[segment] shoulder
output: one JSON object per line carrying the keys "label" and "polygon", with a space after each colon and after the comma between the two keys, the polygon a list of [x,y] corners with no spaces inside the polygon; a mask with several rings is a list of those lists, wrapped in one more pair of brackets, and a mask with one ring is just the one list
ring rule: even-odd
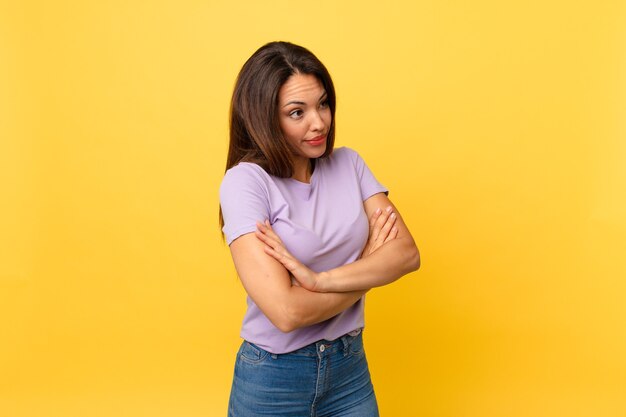
{"label": "shoulder", "polygon": [[365,164],[363,159],[357,151],[351,148],[347,147],[340,147],[334,149],[332,154],[329,157],[330,161],[329,161],[332,165],[341,166],[350,166],[354,168],[359,172]]}
{"label": "shoulder", "polygon": [[332,153],[328,158],[330,163],[344,164],[349,163],[355,165],[357,161],[361,160],[361,158],[357,152],[351,148],[347,147],[340,147],[334,149]]}
{"label": "shoulder", "polygon": [[245,162],[242,162],[227,170],[222,180],[220,187],[220,194],[226,191],[256,188],[267,189],[268,182],[271,181],[269,174],[257,164]]}
{"label": "shoulder", "polygon": [[260,166],[250,163],[240,163],[226,171],[220,186],[219,195],[220,206],[224,223],[223,230],[227,244],[243,234],[253,232],[256,228],[256,221],[269,218],[270,210],[270,193],[267,181],[269,176]]}
{"label": "shoulder", "polygon": [[351,148],[343,146],[344,147],[341,147],[335,148],[330,156],[330,158],[339,158],[337,159],[353,158],[359,154],[356,151]]}
{"label": "shoulder", "polygon": [[266,176],[270,175],[260,166],[254,163],[246,162],[241,162],[227,170],[225,174],[225,178],[249,178],[247,177],[261,179]]}

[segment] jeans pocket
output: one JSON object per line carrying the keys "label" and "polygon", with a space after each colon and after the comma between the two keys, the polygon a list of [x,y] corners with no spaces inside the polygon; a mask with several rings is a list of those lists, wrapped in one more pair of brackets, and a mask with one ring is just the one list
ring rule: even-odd
{"label": "jeans pocket", "polygon": [[270,353],[249,342],[244,341],[241,348],[240,353],[240,359],[245,362],[249,364],[258,364],[265,360]]}
{"label": "jeans pocket", "polygon": [[351,338],[352,339],[349,344],[349,354],[352,356],[360,356],[364,354],[364,349],[362,336],[360,334],[356,336]]}

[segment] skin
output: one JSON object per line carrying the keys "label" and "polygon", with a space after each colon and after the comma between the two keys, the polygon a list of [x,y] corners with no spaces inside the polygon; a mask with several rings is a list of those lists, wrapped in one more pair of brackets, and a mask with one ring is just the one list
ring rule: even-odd
{"label": "skin", "polygon": [[[271,229],[270,223],[259,223],[257,232],[243,235],[232,242],[230,248],[236,270],[247,293],[273,324],[283,332],[287,332],[326,320],[338,314],[354,304],[371,288],[389,283],[419,267],[419,253],[409,232],[396,209],[384,193],[379,193],[364,201],[364,209],[370,221],[370,236],[360,259],[354,263],[317,274],[313,272],[288,253],[279,238]],[[312,144],[310,140],[327,134],[332,120],[330,110],[325,102],[325,90],[315,76],[295,74],[284,84],[279,92],[279,123],[284,137],[294,148],[294,179],[308,183],[312,174],[310,160],[320,156],[326,151],[326,143]]]}
{"label": "skin", "polygon": [[327,135],[332,121],[331,111],[326,100],[326,92],[321,83],[315,76],[308,74],[294,74],[283,85],[279,91],[278,99],[279,117],[279,124],[284,138],[296,150],[293,156],[294,166],[294,174],[293,178],[303,182],[309,182],[311,174],[310,160],[322,156],[326,149],[326,143],[325,139],[321,144],[314,144],[309,140]]}
{"label": "skin", "polygon": [[[381,229],[382,243],[378,240],[378,236],[370,236],[369,240],[372,241],[373,250],[368,257],[363,257],[356,262],[326,271],[316,273],[297,260],[294,256],[289,253],[280,239],[272,230],[269,222],[257,225],[256,237],[265,243],[265,252],[281,263],[293,276],[301,286],[311,291],[320,292],[343,292],[359,290],[366,290],[376,287],[386,285],[409,273],[418,269],[420,265],[419,253],[411,235],[399,214],[391,204],[385,210],[386,215],[385,222]],[[391,203],[384,193],[380,193],[369,198],[364,204],[366,212],[376,211],[379,204]]]}

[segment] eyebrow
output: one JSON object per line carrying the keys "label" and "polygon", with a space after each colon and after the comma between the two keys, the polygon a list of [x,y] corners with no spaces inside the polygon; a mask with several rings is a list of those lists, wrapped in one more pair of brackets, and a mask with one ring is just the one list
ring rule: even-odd
{"label": "eyebrow", "polygon": [[[301,101],[292,100],[294,101],[290,101],[283,106],[283,108],[293,104],[298,105],[305,105],[307,104]],[[325,90],[324,92],[318,101],[319,102],[323,100],[327,97],[327,93]]]}

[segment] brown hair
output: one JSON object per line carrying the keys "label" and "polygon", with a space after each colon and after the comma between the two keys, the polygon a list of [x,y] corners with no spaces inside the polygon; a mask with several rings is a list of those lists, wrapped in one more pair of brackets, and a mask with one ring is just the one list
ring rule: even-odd
{"label": "brown hair", "polygon": [[[293,175],[292,146],[284,139],[279,123],[277,107],[279,90],[290,77],[295,74],[314,75],[322,84],[327,94],[327,98],[332,118],[327,137],[326,149],[322,157],[326,157],[332,152],[334,144],[336,98],[333,83],[328,71],[318,58],[305,48],[288,42],[271,42],[258,49],[244,64],[237,78],[232,98],[230,112],[230,140],[226,166],[226,171],[241,162],[250,162],[258,164],[270,175],[286,178]],[[223,219],[220,207],[220,226],[223,227]]]}

